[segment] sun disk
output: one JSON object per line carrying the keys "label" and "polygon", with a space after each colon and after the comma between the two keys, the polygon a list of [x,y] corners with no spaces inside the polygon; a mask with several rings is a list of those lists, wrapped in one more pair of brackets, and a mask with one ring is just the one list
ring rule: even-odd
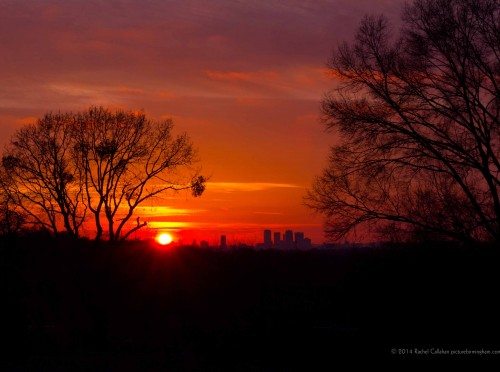
{"label": "sun disk", "polygon": [[156,241],[161,245],[166,245],[170,244],[173,240],[173,236],[168,233],[161,233],[156,236]]}

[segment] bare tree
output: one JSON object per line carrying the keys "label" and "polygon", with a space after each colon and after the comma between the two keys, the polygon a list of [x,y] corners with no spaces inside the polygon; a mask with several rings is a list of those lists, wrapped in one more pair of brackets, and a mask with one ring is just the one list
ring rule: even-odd
{"label": "bare tree", "polygon": [[0,236],[11,236],[20,233],[25,225],[26,221],[25,215],[19,211],[15,204],[11,201],[9,197],[3,190],[4,181],[2,178],[0,172]]}
{"label": "bare tree", "polygon": [[103,108],[94,108],[80,114],[76,117],[74,156],[81,172],[84,176],[85,202],[94,217],[96,228],[96,240],[101,238],[104,230],[102,221],[106,222],[110,240],[124,239],[147,224],[138,218],[135,226],[125,230],[138,205],[168,190],[174,191],[190,189],[195,197],[203,193],[205,180],[193,167],[196,162],[196,154],[186,134],[174,137],[172,133],[173,124],[171,120],[158,122],[147,119],[143,113],[124,112],[122,111],[112,112]]}
{"label": "bare tree", "polygon": [[379,232],[411,235],[424,233],[466,241],[475,240],[500,241],[500,168],[499,155],[500,127],[499,122],[500,94],[500,4],[497,0],[416,0],[404,9],[402,31],[396,39],[386,18],[368,16],[363,19],[353,44],[343,43],[330,61],[330,68],[342,82],[323,101],[324,122],[327,129],[336,132],[342,143],[332,149],[327,169],[316,180],[306,199],[305,203],[326,216],[326,234],[334,240],[363,225],[373,225]]}
{"label": "bare tree", "polygon": [[85,209],[82,203],[82,189],[77,170],[71,163],[71,116],[67,114],[47,114],[36,123],[23,127],[14,134],[2,157],[1,184],[2,193],[17,210],[28,218],[30,222],[48,229],[54,233],[59,233],[61,223],[64,229],[68,234],[77,237],[85,216]]}
{"label": "bare tree", "polygon": [[173,137],[172,131],[173,125],[171,120],[159,122],[148,120],[143,113],[121,112],[112,112],[103,108],[91,108],[86,113],[48,114],[34,124],[28,125],[18,130],[13,136],[3,155],[0,173],[0,187],[2,194],[9,202],[9,217],[15,212],[26,217],[29,223],[49,230],[56,234],[63,230],[73,236],[78,237],[88,211],[93,215],[96,228],[96,239],[101,239],[104,231],[104,223],[110,240],[125,239],[147,224],[138,218],[135,226],[131,227],[129,222],[138,205],[168,190],[191,190],[194,196],[200,196],[205,188],[205,178],[199,174],[196,168],[196,154],[186,134]]}

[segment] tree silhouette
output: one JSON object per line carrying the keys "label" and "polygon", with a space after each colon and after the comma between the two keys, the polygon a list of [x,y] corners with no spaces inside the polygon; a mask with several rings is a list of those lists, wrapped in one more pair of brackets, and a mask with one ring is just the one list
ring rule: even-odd
{"label": "tree silhouette", "polygon": [[110,240],[125,239],[145,225],[138,217],[134,228],[128,225],[138,205],[168,190],[180,190],[191,189],[194,196],[200,196],[205,188],[205,180],[194,167],[197,161],[195,151],[186,134],[174,137],[172,133],[173,125],[171,120],[159,122],[148,120],[143,113],[117,111],[112,112],[101,107],[93,107],[85,112],[71,113],[47,114],[35,124],[25,126],[14,134],[2,157],[1,184],[2,192],[16,209],[28,216],[31,223],[58,233],[61,227],[72,236],[77,237],[88,212],[93,215],[96,231],[95,239],[101,239],[104,231],[103,224],[104,220]]}
{"label": "tree silhouette", "polygon": [[110,240],[124,239],[147,224],[137,219],[137,225],[124,233],[124,228],[132,216],[136,207],[143,202],[168,190],[177,190],[191,189],[195,197],[201,195],[204,190],[204,178],[198,174],[197,170],[191,167],[196,161],[196,154],[186,134],[173,137],[172,132],[173,124],[171,120],[159,122],[148,120],[143,113],[136,113],[119,111],[111,112],[103,108],[92,108],[86,112],[79,114],[76,119],[74,152],[78,167],[85,178],[84,183],[87,206],[94,216],[96,228],[96,238],[100,239],[103,231],[102,218],[106,221]]}
{"label": "tree silhouette", "polygon": [[48,229],[54,233],[58,233],[60,229],[61,220],[63,228],[68,234],[77,237],[85,217],[86,209],[82,202],[82,185],[79,179],[78,172],[72,164],[71,154],[72,136],[71,116],[67,114],[47,114],[35,124],[27,125],[16,132],[13,136],[2,157],[2,163],[1,188],[11,204],[16,206],[32,223]]}
{"label": "tree silhouette", "polygon": [[[8,195],[2,192],[0,195],[0,236],[11,236],[20,233],[25,225],[26,221],[25,215],[18,210],[13,202],[9,199]],[[4,183],[0,177],[0,190],[2,190],[1,185]]]}
{"label": "tree silhouette", "polygon": [[341,44],[328,65],[340,84],[323,100],[324,125],[339,135],[342,143],[332,148],[327,169],[316,180],[306,198],[307,204],[326,216],[326,234],[333,239],[340,238],[360,225],[368,225],[385,235],[394,234],[403,238],[422,234],[462,240],[500,240],[499,162],[500,58],[500,3],[495,0],[417,0],[404,8],[401,34],[396,38],[386,18],[368,16],[363,19],[353,44]]}

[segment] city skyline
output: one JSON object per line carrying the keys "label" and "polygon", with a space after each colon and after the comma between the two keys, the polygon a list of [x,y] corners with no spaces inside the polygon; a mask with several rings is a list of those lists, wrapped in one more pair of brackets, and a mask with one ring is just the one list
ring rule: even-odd
{"label": "city skyline", "polygon": [[[312,240],[306,236],[305,236],[303,232],[290,230],[291,229],[284,230],[283,239],[281,239],[281,232],[277,231],[272,231],[268,229],[265,229],[260,233],[263,234],[263,239],[259,242],[252,244],[247,243],[237,240],[228,239],[226,234],[220,235],[218,242],[210,241],[203,239],[199,241],[195,239],[191,242],[177,242],[177,245],[182,245],[205,248],[220,248],[224,249],[241,246],[246,247],[252,247],[258,249],[279,249],[283,250],[298,249],[309,249],[320,245],[317,244],[313,244]],[[169,241],[166,245],[170,244]]]}
{"label": "city skyline", "polygon": [[312,240],[304,235],[304,232],[298,231],[294,231],[290,229],[286,229],[283,234],[283,238],[281,238],[281,232],[277,231],[273,231],[269,229],[265,229],[263,232],[263,241],[257,244],[256,243],[256,248],[260,248],[267,249],[271,248],[278,249],[283,249],[287,250],[292,249],[307,249],[312,248]]}

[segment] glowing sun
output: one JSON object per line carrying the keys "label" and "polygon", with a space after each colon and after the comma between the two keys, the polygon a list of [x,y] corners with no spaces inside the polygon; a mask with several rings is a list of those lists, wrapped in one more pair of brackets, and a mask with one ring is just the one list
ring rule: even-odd
{"label": "glowing sun", "polygon": [[157,235],[155,239],[160,245],[166,245],[170,244],[173,240],[173,238],[171,234],[167,233],[161,233]]}

